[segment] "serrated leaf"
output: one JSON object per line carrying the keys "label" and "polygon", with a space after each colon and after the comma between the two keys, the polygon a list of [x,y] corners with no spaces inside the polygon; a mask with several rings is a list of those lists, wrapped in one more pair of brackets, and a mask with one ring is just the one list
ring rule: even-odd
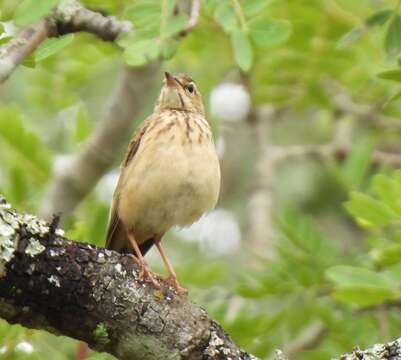
{"label": "serrated leaf", "polygon": [[231,41],[234,52],[234,56],[237,64],[242,70],[247,71],[250,69],[253,61],[253,51],[251,45],[247,36],[244,32],[236,30],[231,35]]}
{"label": "serrated leaf", "polygon": [[377,200],[370,196],[362,193],[356,192],[351,192],[349,201],[345,202],[344,206],[350,214],[354,216],[357,220],[363,224],[371,226],[376,226],[385,225],[396,219],[397,219],[397,214],[388,206],[381,201]]}
{"label": "serrated leaf", "polygon": [[388,54],[395,56],[397,56],[401,51],[401,18],[397,13],[392,19],[389,24],[386,35],[385,40],[385,48]]}
{"label": "serrated leaf", "polygon": [[283,43],[288,39],[291,33],[291,26],[288,21],[280,20],[275,20],[263,18],[251,21],[249,25],[250,36],[257,47],[266,48]]}
{"label": "serrated leaf", "polygon": [[247,0],[242,3],[241,2],[242,9],[244,13],[247,17],[251,17],[260,14],[260,10],[261,11],[266,7],[271,4],[272,0]]}
{"label": "serrated leaf", "polygon": [[360,27],[356,27],[342,36],[338,41],[337,44],[337,48],[342,49],[346,48],[354,43],[359,40],[365,31],[364,29]]}
{"label": "serrated leaf", "polygon": [[69,34],[59,37],[46,39],[36,50],[34,54],[35,62],[39,62],[47,58],[61,50],[72,42],[74,38],[74,34]]}
{"label": "serrated leaf", "polygon": [[50,13],[51,9],[57,6],[58,0],[23,0],[18,6],[15,12],[14,20],[17,25],[22,26],[32,23],[36,21]]}
{"label": "serrated leaf", "polygon": [[388,70],[377,74],[378,77],[383,79],[390,80],[398,82],[401,82],[401,69],[395,69],[393,70]]}
{"label": "serrated leaf", "polygon": [[214,18],[217,23],[223,28],[225,32],[229,33],[235,30],[239,29],[239,25],[237,17],[233,8],[229,1],[222,1],[217,7],[214,13]]}

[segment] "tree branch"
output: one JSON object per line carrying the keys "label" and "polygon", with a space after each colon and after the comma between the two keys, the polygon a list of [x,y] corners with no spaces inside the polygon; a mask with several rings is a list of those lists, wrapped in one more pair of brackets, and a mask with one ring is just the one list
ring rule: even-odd
{"label": "tree branch", "polygon": [[200,13],[201,7],[201,0],[192,0],[191,7],[189,13],[189,18],[187,23],[185,27],[179,34],[179,36],[185,36],[193,30],[196,26],[199,20]]}
{"label": "tree branch", "polygon": [[[376,344],[366,350],[362,350],[357,347],[350,353],[344,354],[337,358],[332,358],[335,360],[383,360],[401,360],[401,337],[395,340],[387,343],[380,344]],[[280,350],[276,350],[274,360],[289,360],[289,358]]]}
{"label": "tree branch", "polygon": [[158,64],[154,63],[141,68],[134,68],[124,67],[118,84],[111,98],[102,118],[89,138],[77,153],[70,156],[63,167],[55,173],[43,200],[40,215],[48,220],[56,213],[61,213],[65,214],[71,212],[75,207],[90,191],[105,172],[111,167],[130,133],[133,120],[143,110],[145,101],[143,94],[152,89],[158,74]]}
{"label": "tree branch", "polygon": [[[333,158],[342,159],[351,151],[352,145],[352,128],[351,124],[346,117],[338,120],[336,126],[332,141],[328,143],[324,144],[288,145],[290,146],[276,146],[272,148],[266,149],[266,157],[274,156],[274,161],[278,163],[292,159],[302,157],[315,157],[319,159]],[[401,167],[401,153],[384,151],[376,149],[371,153],[371,160],[373,164],[378,165],[382,164],[397,168]]]}
{"label": "tree branch", "polygon": [[113,41],[121,32],[125,32],[132,29],[131,23],[126,21],[120,21],[111,16],[105,16],[97,12],[87,9],[75,0],[71,0],[63,2],[56,8],[50,16],[35,23],[21,30],[14,38],[4,45],[0,47],[0,83],[4,82],[21,62],[35,50],[46,38],[58,36],[68,33],[83,31],[92,33],[104,40]]}
{"label": "tree branch", "polygon": [[11,323],[18,323],[31,328],[44,329],[55,334],[61,334],[85,341],[95,350],[108,352],[123,360],[142,359],[146,360],[157,359],[233,359],[257,359],[242,351],[221,328],[203,309],[192,303],[184,296],[178,296],[170,286],[162,281],[162,290],[156,290],[150,285],[139,280],[138,269],[131,256],[68,240],[62,236],[62,231],[31,215],[16,213],[3,199],[0,203],[0,317]]}

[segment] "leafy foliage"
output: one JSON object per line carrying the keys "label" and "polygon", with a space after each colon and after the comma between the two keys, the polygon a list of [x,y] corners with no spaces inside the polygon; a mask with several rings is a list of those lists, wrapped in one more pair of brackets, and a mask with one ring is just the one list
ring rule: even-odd
{"label": "leafy foliage", "polygon": [[[89,34],[74,34],[46,40],[0,89],[0,191],[19,209],[38,213],[53,167],[63,166],[60,156],[78,151],[101,117],[123,62],[136,67],[161,59],[166,70],[189,73],[199,84],[207,106],[210,92],[219,82],[241,79],[248,87],[253,106],[268,104],[290,111],[286,119],[274,122],[268,134],[274,144],[322,144],[330,141],[338,116],[333,93],[327,90],[327,79],[334,79],[358,102],[367,103],[395,118],[400,117],[401,77],[399,54],[401,49],[400,10],[391,2],[295,0],[285,1],[257,0],[203,0],[198,26],[186,36],[180,36],[190,17],[176,11],[174,0],[84,0],[85,5],[133,22],[135,31],[118,39],[117,45],[101,41]],[[274,175],[274,256],[266,258],[252,248],[252,239],[245,239],[249,224],[247,203],[257,172],[255,168],[257,149],[248,124],[221,124],[210,118],[224,140],[226,150],[222,160],[223,188],[219,205],[234,213],[242,232],[242,251],[218,257],[211,248],[203,252],[194,244],[182,241],[176,233],[170,233],[164,241],[182,282],[191,289],[190,297],[205,307],[245,349],[262,358],[269,358],[276,348],[288,348],[312,327],[324,329],[312,347],[296,355],[300,359],[324,359],[348,351],[357,344],[362,347],[384,338],[400,336],[401,314],[390,305],[400,302],[401,258],[401,172],[371,164],[375,147],[391,148],[399,146],[400,134],[369,126],[351,116],[356,129],[351,146],[344,160],[313,164],[309,161],[294,161],[280,167]],[[71,359],[77,346],[75,341],[0,323],[0,359]],[[67,236],[103,246],[109,208],[105,189],[99,185],[72,214],[63,219]],[[58,2],[53,0],[25,0],[21,2],[0,0],[0,44],[9,41],[22,26],[47,15]],[[158,259],[151,251],[148,258],[155,270],[164,271]],[[18,344],[24,341],[33,345],[33,353],[22,352]],[[384,331],[376,313],[384,308],[387,327]],[[145,103],[153,103],[155,94],[143,94]],[[106,354],[92,354],[91,359],[108,359]],[[106,339],[103,329],[99,327],[99,336]]]}

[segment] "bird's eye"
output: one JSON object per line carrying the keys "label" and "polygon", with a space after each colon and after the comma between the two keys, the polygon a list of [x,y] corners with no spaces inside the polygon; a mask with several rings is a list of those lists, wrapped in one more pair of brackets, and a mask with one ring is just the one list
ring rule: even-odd
{"label": "bird's eye", "polygon": [[186,90],[190,93],[191,93],[191,94],[195,92],[195,88],[193,84],[189,84],[186,86]]}

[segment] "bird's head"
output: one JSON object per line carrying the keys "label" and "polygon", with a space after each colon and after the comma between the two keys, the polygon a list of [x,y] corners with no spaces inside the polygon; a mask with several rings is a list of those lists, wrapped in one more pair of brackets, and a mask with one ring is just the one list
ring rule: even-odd
{"label": "bird's head", "polygon": [[191,78],[184,74],[173,75],[165,71],[165,80],[158,100],[156,105],[155,110],[161,111],[171,109],[196,113],[204,115],[204,108],[201,95],[195,83]]}

